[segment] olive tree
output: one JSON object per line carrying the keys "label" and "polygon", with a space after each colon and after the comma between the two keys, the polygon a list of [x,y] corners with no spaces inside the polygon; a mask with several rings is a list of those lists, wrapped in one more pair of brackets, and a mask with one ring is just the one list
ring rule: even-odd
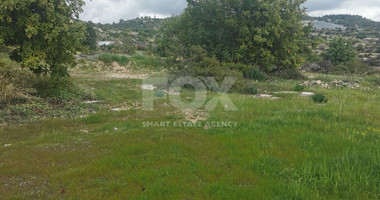
{"label": "olive tree", "polygon": [[36,74],[49,74],[63,76],[68,76],[67,68],[75,64],[75,53],[81,49],[83,41],[85,37],[85,27],[83,23],[78,20],[84,4],[84,0],[2,0],[0,3],[0,40],[3,44],[11,49],[10,58],[15,61],[20,63],[23,67],[28,68]]}
{"label": "olive tree", "polygon": [[307,40],[308,32],[306,28],[302,26],[301,20],[305,10],[300,7],[306,0],[275,0],[271,1],[255,0],[187,0],[188,6],[182,14],[175,19],[171,19],[169,23],[163,26],[164,35],[160,42],[160,51],[161,55],[171,56],[170,52],[173,46],[183,46],[185,50],[194,46],[199,46],[207,50],[209,56],[215,56],[219,61],[241,63],[253,65],[258,65],[264,70],[268,71],[275,66],[285,68],[296,68],[304,62],[303,51],[307,46]]}
{"label": "olive tree", "polygon": [[328,51],[322,54],[325,60],[331,61],[334,65],[338,65],[340,64],[352,62],[356,60],[357,58],[357,53],[350,42],[350,41],[347,40],[341,37],[335,37],[330,43]]}

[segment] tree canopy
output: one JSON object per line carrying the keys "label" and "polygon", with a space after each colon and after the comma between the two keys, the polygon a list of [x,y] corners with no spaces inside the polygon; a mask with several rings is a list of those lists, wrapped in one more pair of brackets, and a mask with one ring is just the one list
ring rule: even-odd
{"label": "tree canopy", "polygon": [[74,65],[75,61],[74,55],[82,46],[83,41],[85,37],[85,28],[83,23],[77,20],[82,11],[81,7],[85,4],[83,0],[30,0],[26,1],[16,0],[2,0],[0,4],[0,37],[3,43],[12,49],[10,56],[11,59],[20,63],[27,68],[38,74],[47,73],[57,74],[63,77],[67,75],[67,67]]}
{"label": "tree canopy", "polygon": [[302,27],[301,21],[304,11],[300,6],[306,0],[276,0],[272,1],[252,0],[187,0],[188,6],[182,14],[175,19],[170,20],[163,26],[164,34],[159,48],[162,54],[168,56],[173,47],[184,46],[179,53],[186,55],[186,49],[190,49],[191,46],[200,46],[206,50],[210,56],[216,56],[219,61],[259,65],[263,69],[269,71],[272,67],[294,68],[300,65],[303,61],[302,51],[308,45],[304,42],[307,35],[306,28]]}
{"label": "tree canopy", "polygon": [[86,31],[85,40],[83,41],[83,45],[86,47],[91,51],[93,51],[97,50],[98,46],[97,45],[97,33],[96,33],[94,24],[91,22],[87,22],[86,25]]}
{"label": "tree canopy", "polygon": [[347,40],[341,37],[336,37],[338,38],[333,39],[330,43],[328,51],[321,55],[323,56],[325,60],[331,61],[334,65],[337,65],[354,61],[357,59],[357,53],[350,42],[350,41]]}

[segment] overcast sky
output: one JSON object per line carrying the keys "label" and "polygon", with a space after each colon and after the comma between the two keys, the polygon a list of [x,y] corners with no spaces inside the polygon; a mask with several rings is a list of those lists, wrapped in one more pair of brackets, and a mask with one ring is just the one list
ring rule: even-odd
{"label": "overcast sky", "polygon": [[[84,13],[81,14],[81,19],[87,21],[92,21],[96,23],[108,23],[117,22],[121,19],[128,20],[143,16],[150,16],[160,18],[168,17],[173,14],[177,15],[181,13],[187,4],[185,0],[91,0],[85,0],[86,4],[84,7]],[[320,16],[328,14],[357,14],[380,22],[380,0],[308,0],[304,6],[307,8],[307,12],[312,16]]]}

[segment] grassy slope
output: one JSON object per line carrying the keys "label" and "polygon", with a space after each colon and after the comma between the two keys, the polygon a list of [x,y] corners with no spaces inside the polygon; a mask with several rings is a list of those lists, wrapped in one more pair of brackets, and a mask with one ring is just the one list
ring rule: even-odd
{"label": "grassy slope", "polygon": [[[221,107],[210,113],[209,121],[239,121],[237,128],[142,128],[142,121],[166,121],[183,120],[183,116],[172,108],[164,107],[164,100],[156,102],[156,110],[152,112],[145,112],[137,108],[127,111],[113,112],[106,109],[84,118],[70,119],[46,119],[32,124],[10,127],[0,127],[0,199],[50,198],[83,199],[380,199],[380,193],[380,128],[379,124],[380,118],[380,89],[371,92],[347,89],[335,89],[329,90],[313,88],[307,90],[325,93],[329,99],[329,104],[321,105],[312,103],[310,98],[305,98],[292,94],[281,95],[282,99],[272,101],[240,95],[230,95],[240,112],[224,112]],[[141,92],[136,86],[141,82],[136,80],[86,80],[80,82],[85,86],[95,88],[95,94],[114,107],[141,101]],[[5,148],[4,144],[14,144]]]}

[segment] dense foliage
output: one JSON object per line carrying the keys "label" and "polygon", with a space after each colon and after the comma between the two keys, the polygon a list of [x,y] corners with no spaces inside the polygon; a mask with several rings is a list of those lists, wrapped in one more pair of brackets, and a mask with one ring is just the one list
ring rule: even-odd
{"label": "dense foliage", "polygon": [[153,32],[151,31],[157,29],[160,27],[162,20],[163,19],[159,19],[148,17],[140,17],[142,18],[138,18],[130,20],[124,20],[122,19],[117,23],[102,25],[98,25],[103,28],[108,27],[116,29],[127,29],[135,31],[146,31]]}
{"label": "dense foliage", "polygon": [[231,62],[248,64],[253,65],[259,65],[262,70],[269,71],[276,66],[283,68],[297,68],[303,61],[303,54],[307,48],[306,36],[308,31],[308,27],[304,28],[301,23],[300,24],[304,10],[299,7],[305,0],[297,0],[293,1],[283,0],[270,1],[250,0],[204,0],[200,1],[188,0],[188,6],[182,15],[178,17],[170,19],[165,22],[163,27],[164,35],[159,44],[159,51],[161,55],[177,59],[189,56],[188,50],[192,46],[199,46],[205,49],[210,57],[215,56],[220,62]]}
{"label": "dense foliage", "polygon": [[28,68],[37,74],[48,73],[56,74],[62,76],[67,76],[67,67],[75,65],[75,59],[74,54],[81,48],[85,33],[84,25],[76,20],[79,16],[84,1],[80,0],[54,0],[50,1],[44,0],[30,0],[26,1],[12,0],[2,0],[0,4],[0,35],[5,45],[13,49],[10,55],[11,59],[22,64],[23,67]]}
{"label": "dense foliage", "polygon": [[99,56],[99,60],[103,62],[108,65],[112,64],[112,62],[117,62],[119,64],[124,66],[128,64],[129,60],[126,56],[121,56],[113,54],[103,54]]}
{"label": "dense foliage", "polygon": [[97,50],[98,46],[97,45],[97,33],[96,33],[94,24],[92,22],[88,22],[87,24],[86,22],[86,31],[85,40],[83,41],[83,45],[89,49],[87,50],[93,51]]}
{"label": "dense foliage", "polygon": [[313,102],[318,103],[327,103],[328,101],[328,99],[325,95],[321,94],[316,94],[312,96],[312,98]]}
{"label": "dense foliage", "polygon": [[337,65],[341,64],[355,61],[357,58],[357,54],[355,50],[349,41],[340,37],[338,37],[333,39],[330,43],[328,51],[323,54],[324,59],[330,61],[335,65]]}

